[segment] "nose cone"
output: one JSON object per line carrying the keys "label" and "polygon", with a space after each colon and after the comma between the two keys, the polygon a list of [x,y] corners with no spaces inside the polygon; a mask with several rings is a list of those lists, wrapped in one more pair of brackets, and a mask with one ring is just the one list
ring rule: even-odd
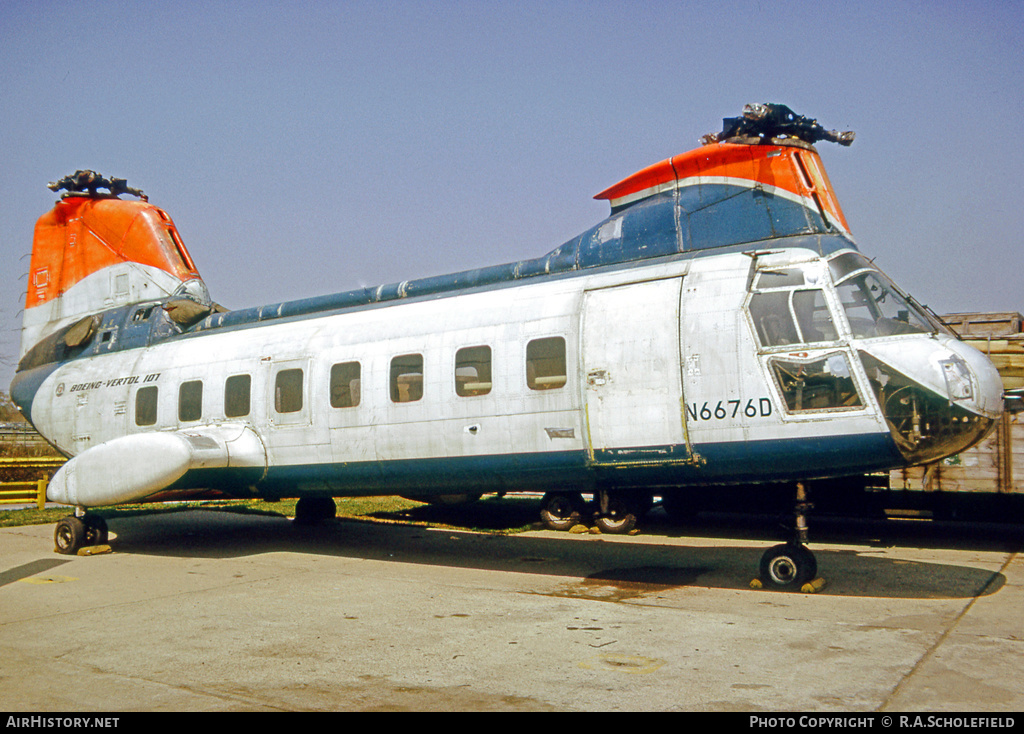
{"label": "nose cone", "polygon": [[908,463],[926,463],[959,453],[978,442],[991,431],[1002,411],[1003,386],[997,370],[987,358],[969,345],[947,336],[918,338],[871,344],[860,354],[869,379],[893,437]]}
{"label": "nose cone", "polygon": [[[32,413],[32,406],[37,393],[42,383],[55,369],[56,365],[44,365],[44,366],[28,370],[19,371],[15,376],[10,387],[10,395],[12,400],[29,422],[34,424]],[[39,430],[40,426],[34,426]]]}

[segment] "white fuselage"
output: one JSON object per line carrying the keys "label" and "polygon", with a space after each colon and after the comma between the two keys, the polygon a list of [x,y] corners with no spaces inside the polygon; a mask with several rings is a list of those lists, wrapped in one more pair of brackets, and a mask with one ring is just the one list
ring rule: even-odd
{"label": "white fuselage", "polygon": [[[244,460],[194,461],[178,486],[241,486],[266,495],[444,493],[475,487],[488,491],[618,482],[666,486],[751,480],[753,474],[774,479],[859,473],[900,463],[886,420],[856,353],[860,342],[852,335],[824,260],[808,250],[792,249],[762,255],[732,254],[639,263],[313,316],[188,333],[151,346],[76,359],[59,366],[39,387],[32,406],[32,421],[49,440],[70,456],[135,433],[170,433],[223,443],[225,431],[244,426],[250,439]],[[754,273],[766,264],[775,268],[796,264],[825,299],[836,334],[814,344],[761,345],[748,307]],[[854,397],[820,409],[794,408],[771,365],[813,362],[844,369]],[[912,334],[885,337],[886,343],[925,343],[941,354],[964,351],[949,336]],[[249,470],[242,481],[230,478],[235,466]]]}

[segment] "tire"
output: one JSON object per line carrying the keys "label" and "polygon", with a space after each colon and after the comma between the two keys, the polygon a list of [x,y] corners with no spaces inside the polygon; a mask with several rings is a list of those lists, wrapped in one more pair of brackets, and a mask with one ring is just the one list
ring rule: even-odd
{"label": "tire", "polygon": [[295,523],[299,525],[315,525],[336,516],[336,507],[333,497],[304,497],[297,500],[295,512]]}
{"label": "tire", "polygon": [[638,520],[637,510],[633,504],[620,497],[609,497],[606,513],[598,515],[595,520],[596,525],[602,533],[615,534],[626,534],[630,532],[636,527]]}
{"label": "tire", "polygon": [[763,555],[760,564],[760,577],[763,584],[776,589],[799,589],[817,576],[817,566],[815,557],[805,546],[790,543],[770,547]]}
{"label": "tire", "polygon": [[85,527],[85,545],[89,546],[102,545],[107,544],[109,537],[108,528],[104,518],[98,515],[87,515],[83,518]]}
{"label": "tire", "polygon": [[551,493],[544,497],[540,514],[542,522],[549,529],[559,531],[565,531],[580,523],[584,504],[582,497],[578,494],[568,493]]}
{"label": "tire", "polygon": [[76,555],[79,549],[86,545],[87,531],[86,525],[79,517],[69,516],[62,519],[56,524],[54,533],[55,549],[58,553],[66,555]]}

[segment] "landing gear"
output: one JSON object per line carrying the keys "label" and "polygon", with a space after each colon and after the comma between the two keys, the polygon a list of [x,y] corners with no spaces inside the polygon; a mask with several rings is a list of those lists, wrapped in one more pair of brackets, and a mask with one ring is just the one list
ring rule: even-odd
{"label": "landing gear", "polygon": [[67,555],[75,555],[83,548],[92,546],[105,545],[109,536],[106,522],[101,516],[88,514],[67,516],[56,523],[54,538],[56,552]]}
{"label": "landing gear", "polygon": [[316,525],[326,520],[333,519],[336,515],[336,507],[333,497],[301,497],[296,504],[294,522],[299,525]]}
{"label": "landing gear", "polygon": [[593,503],[588,505],[581,494],[574,492],[551,492],[544,497],[540,514],[542,522],[548,529],[560,531],[568,530],[587,521],[589,516],[593,518],[593,523],[600,532],[610,534],[627,534],[634,530],[639,520],[652,506],[652,498],[646,494],[631,492],[612,492],[600,489],[595,495]]}
{"label": "landing gear", "polygon": [[639,517],[645,513],[648,508],[644,507],[640,497],[627,493],[614,493],[601,490],[596,497],[597,505],[597,513],[595,519],[595,524],[603,533],[616,534],[627,534],[635,528]]}
{"label": "landing gear", "polygon": [[799,589],[817,577],[817,566],[815,557],[804,545],[788,543],[775,546],[767,550],[761,558],[760,567],[760,580],[766,585],[779,589]]}
{"label": "landing gear", "polygon": [[796,486],[796,501],[794,509],[795,524],[792,538],[790,542],[769,548],[763,555],[760,562],[759,577],[762,584],[768,587],[782,590],[799,589],[817,578],[817,563],[814,555],[806,546],[808,531],[805,514],[813,507],[807,500],[806,486],[800,481]]}
{"label": "landing gear", "polygon": [[566,531],[580,523],[585,509],[585,501],[579,493],[562,493],[556,492],[547,494],[542,501],[541,520],[548,529],[559,531]]}

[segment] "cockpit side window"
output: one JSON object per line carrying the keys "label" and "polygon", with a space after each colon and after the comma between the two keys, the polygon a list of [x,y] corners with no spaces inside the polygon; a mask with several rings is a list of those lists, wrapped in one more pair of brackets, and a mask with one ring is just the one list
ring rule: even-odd
{"label": "cockpit side window", "polygon": [[912,299],[899,291],[894,284],[863,255],[853,252],[848,252],[835,256],[829,263],[830,273],[835,284],[844,310],[849,320],[854,337],[865,338],[903,334],[949,332],[946,327]]}
{"label": "cockpit side window", "polygon": [[793,293],[793,309],[805,343],[830,342],[838,339],[838,334],[822,290],[798,290]]}
{"label": "cockpit side window", "polygon": [[898,334],[929,333],[934,330],[926,318],[876,272],[864,271],[849,277],[837,285],[840,300],[849,320],[853,335],[858,338],[866,338]]}
{"label": "cockpit side window", "polygon": [[789,307],[789,290],[754,294],[750,300],[749,309],[760,342],[764,347],[785,345],[798,343],[799,339]]}
{"label": "cockpit side window", "polygon": [[759,341],[765,347],[837,341],[838,333],[821,289],[806,290],[781,290],[756,293],[750,299],[749,310]]}

